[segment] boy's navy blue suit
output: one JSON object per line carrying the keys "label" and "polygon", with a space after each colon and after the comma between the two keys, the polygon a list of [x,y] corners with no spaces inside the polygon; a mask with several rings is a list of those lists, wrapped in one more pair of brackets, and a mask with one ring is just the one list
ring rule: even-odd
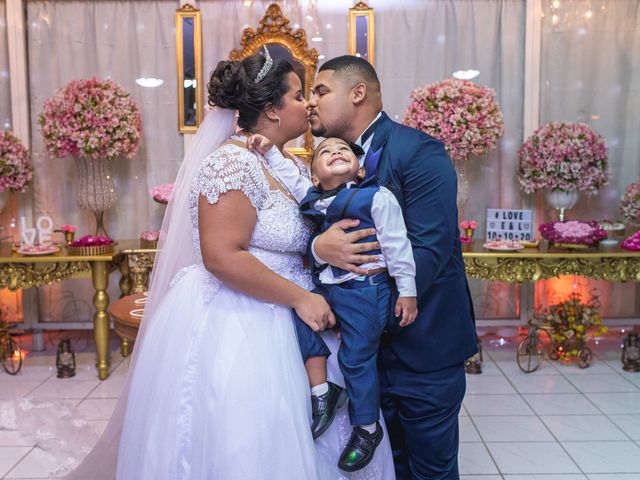
{"label": "boy's navy blue suit", "polygon": [[[338,361],[344,377],[349,398],[349,414],[352,425],[372,424],[379,419],[380,405],[380,394],[377,370],[377,360],[381,335],[391,317],[390,312],[395,289],[387,272],[376,275],[369,281],[351,280],[340,284],[328,285],[320,283],[318,270],[314,274],[315,292],[324,296],[337,318],[343,339],[338,354]],[[323,233],[332,224],[344,218],[358,218],[363,226],[370,228],[375,227],[371,212],[373,197],[380,190],[374,177],[359,185],[339,191],[324,214],[312,207],[323,193],[312,187],[300,204],[300,212],[315,223]],[[330,352],[322,338],[295,314],[297,335],[303,360],[316,356],[328,356]],[[334,269],[334,277],[347,272]],[[371,254],[382,254],[379,249]],[[374,236],[367,241],[376,241]]]}
{"label": "boy's navy blue suit", "polygon": [[[442,143],[429,135],[394,122],[383,112],[366,157],[379,156],[367,175],[376,174],[379,183],[395,195],[402,209],[416,265],[418,315],[414,323],[406,327],[389,329],[382,338],[378,361],[382,408],[391,441],[398,480],[459,479],[457,463],[458,442],[458,415],[466,386],[463,362],[477,352],[474,314],[462,258],[456,202],[457,184],[455,171]],[[390,323],[397,324],[392,308]]]}

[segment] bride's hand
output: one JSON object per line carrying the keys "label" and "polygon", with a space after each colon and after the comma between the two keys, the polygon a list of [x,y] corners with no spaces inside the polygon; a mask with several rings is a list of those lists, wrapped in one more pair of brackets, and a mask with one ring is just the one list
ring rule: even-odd
{"label": "bride's hand", "polygon": [[293,307],[298,315],[313,331],[318,332],[334,326],[336,321],[334,315],[325,299],[320,295],[310,292],[306,292]]}

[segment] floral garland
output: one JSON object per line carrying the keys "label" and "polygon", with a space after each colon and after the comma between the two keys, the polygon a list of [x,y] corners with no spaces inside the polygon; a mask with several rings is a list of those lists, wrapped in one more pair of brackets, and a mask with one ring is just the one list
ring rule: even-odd
{"label": "floral garland", "polygon": [[621,202],[620,209],[623,216],[629,224],[640,226],[640,178],[626,187],[624,194],[621,196]]}
{"label": "floral garland", "polygon": [[530,323],[547,324],[550,328],[550,336],[556,346],[556,353],[558,357],[566,357],[577,356],[582,345],[592,336],[598,336],[607,332],[608,328],[602,325],[599,310],[600,305],[597,295],[591,293],[591,299],[586,303],[582,303],[580,293],[573,293],[565,301],[552,305],[538,313]]}
{"label": "floral garland", "polygon": [[602,228],[598,222],[594,221],[586,222],[573,220],[564,222],[553,222],[542,224],[538,227],[542,237],[556,244],[567,244],[592,246],[597,245],[598,242],[607,238],[607,232]]}
{"label": "floral garland", "polygon": [[59,158],[76,155],[98,158],[133,157],[139,145],[142,130],[140,113],[136,104],[122,87],[110,79],[102,80],[94,78],[86,80],[74,80],[61,89],[51,98],[45,102],[43,110],[38,117],[47,150],[53,156]]}
{"label": "floral garland", "polygon": [[538,190],[545,189],[568,191],[577,189],[591,195],[596,193],[600,188],[608,183],[610,173],[608,168],[607,155],[604,138],[586,124],[574,123],[551,122],[540,127],[527,139],[518,152],[519,163],[517,174],[520,185],[527,194]]}
{"label": "floral garland", "polygon": [[4,192],[8,190],[15,192],[24,192],[31,181],[33,177],[33,168],[29,158],[28,152],[17,137],[6,131],[0,133],[0,192]]}
{"label": "floral garland", "polygon": [[411,100],[403,120],[404,124],[422,131],[442,141],[452,160],[457,161],[465,160],[471,155],[481,156],[494,149],[504,130],[503,116],[499,106],[495,99],[495,92],[490,88],[467,81],[455,79],[448,79],[413,90],[410,96]]}

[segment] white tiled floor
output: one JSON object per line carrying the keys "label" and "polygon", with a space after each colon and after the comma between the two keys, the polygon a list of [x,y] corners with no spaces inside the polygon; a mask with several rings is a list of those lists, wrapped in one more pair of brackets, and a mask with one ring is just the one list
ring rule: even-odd
{"label": "white tiled floor", "polygon": [[[525,374],[518,369],[515,359],[516,337],[502,346],[486,337],[483,341],[485,355],[482,375],[467,376],[467,391],[460,417],[460,471],[464,480],[640,480],[640,373],[623,372],[620,362],[620,337],[611,335],[592,345],[595,354],[594,363],[584,371],[574,365],[545,361],[537,372]],[[55,357],[51,344],[48,352],[29,355],[19,376],[11,377],[0,370],[0,400],[28,397],[70,402],[77,407],[79,413],[101,431],[112,412],[126,377],[128,361],[119,356],[115,339],[112,343],[112,373],[108,380],[101,382],[96,379],[92,341],[85,342],[84,351],[77,354],[78,370],[75,378],[62,380],[55,377]],[[20,438],[14,431],[0,430],[0,479],[46,479],[52,460],[46,452]]]}

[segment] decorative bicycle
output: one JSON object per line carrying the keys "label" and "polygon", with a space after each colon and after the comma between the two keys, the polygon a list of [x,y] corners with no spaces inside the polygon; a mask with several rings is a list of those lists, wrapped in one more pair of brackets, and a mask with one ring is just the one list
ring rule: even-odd
{"label": "decorative bicycle", "polygon": [[9,325],[2,321],[0,321],[0,357],[3,369],[8,373],[15,376],[20,370],[22,366],[22,358],[21,349],[18,343],[11,335],[9,331]]}
{"label": "decorative bicycle", "polygon": [[[593,359],[593,354],[590,348],[585,345],[585,340],[574,337],[558,343],[554,341],[548,325],[536,324],[534,320],[529,320],[530,330],[526,338],[518,345],[517,352],[517,362],[520,369],[526,373],[531,373],[537,370],[540,366],[546,350],[549,360],[558,360],[561,356],[574,352],[577,359],[577,364],[579,368],[585,368],[589,367]],[[545,342],[544,336],[548,338]]]}
{"label": "decorative bicycle", "polygon": [[529,334],[519,345],[517,349],[517,362],[521,370],[526,373],[530,373],[538,369],[547,350],[550,360],[576,357],[578,367],[587,368],[593,360],[593,354],[590,348],[586,346],[587,340],[593,335],[597,336],[607,332],[607,327],[601,325],[601,318],[598,310],[600,306],[596,292],[592,290],[591,297],[587,303],[582,303],[579,294],[575,293],[570,295],[565,301],[552,305],[538,313],[528,321],[529,327]]}

